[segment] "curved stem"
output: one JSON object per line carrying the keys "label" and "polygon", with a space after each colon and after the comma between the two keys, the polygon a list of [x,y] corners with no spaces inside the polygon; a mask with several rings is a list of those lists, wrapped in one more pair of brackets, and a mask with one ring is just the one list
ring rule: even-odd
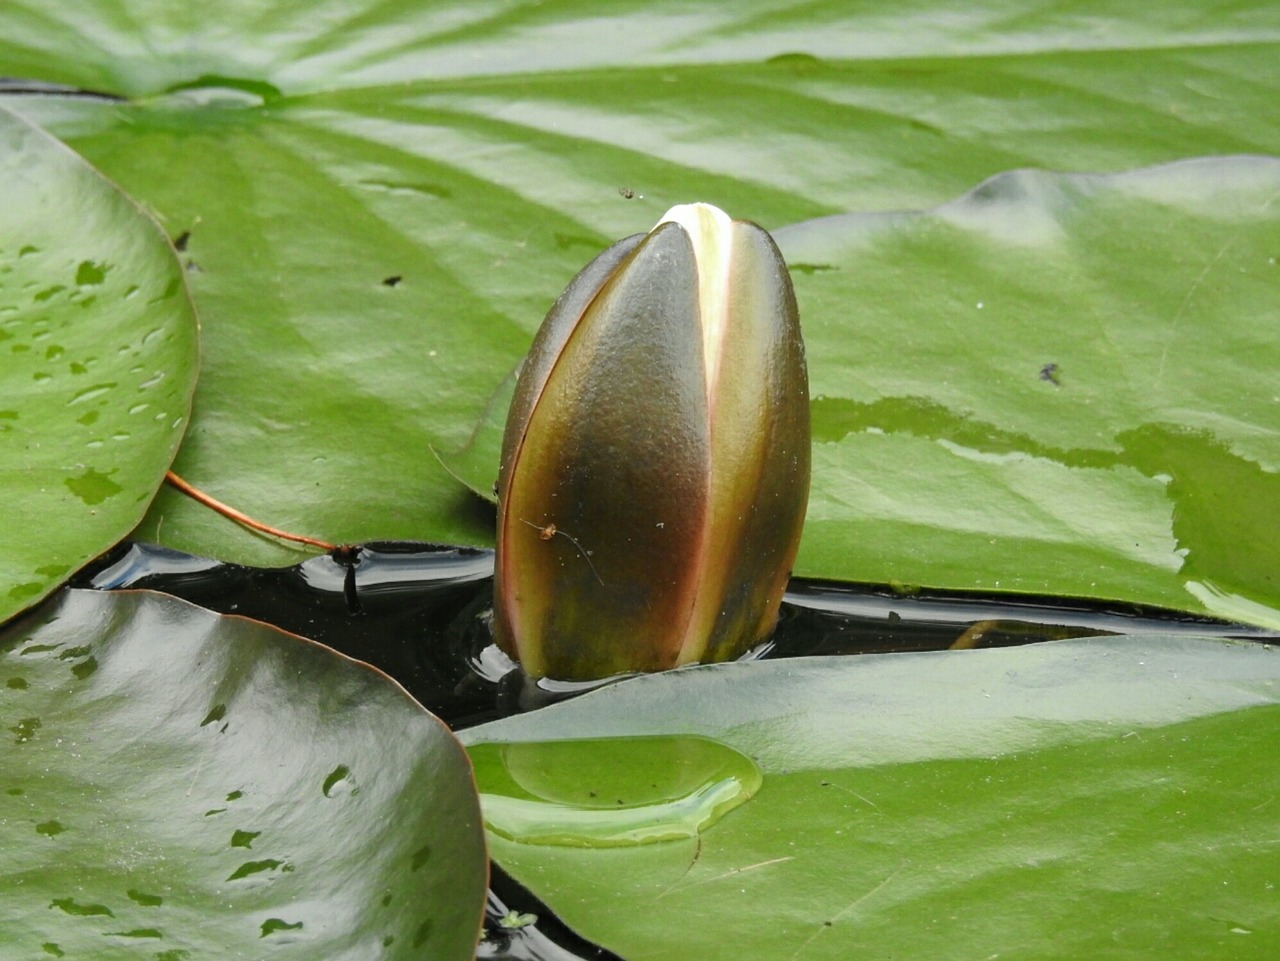
{"label": "curved stem", "polygon": [[171,470],[166,473],[166,481],[180,491],[200,503],[225,516],[253,530],[286,540],[309,545],[327,551],[334,551],[335,545],[322,540],[283,531],[256,520],[203,492],[193,486]]}

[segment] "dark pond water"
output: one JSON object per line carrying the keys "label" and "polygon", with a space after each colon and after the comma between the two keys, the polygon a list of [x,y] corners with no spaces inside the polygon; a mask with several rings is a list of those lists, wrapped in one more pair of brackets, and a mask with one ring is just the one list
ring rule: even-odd
{"label": "dark pond water", "polygon": [[[285,569],[259,569],[221,563],[143,544],[124,544],[81,573],[75,586],[103,589],[147,588],[163,591],[216,611],[259,619],[326,644],[384,670],[455,730],[544,706],[601,685],[530,681],[493,644],[485,623],[492,596],[492,551],[409,543],[383,543],[334,552]],[[1096,634],[1187,633],[1275,642],[1278,633],[1137,606],[898,592],[889,589],[797,580],[791,583],[775,635],[746,657],[771,658],[1005,646]],[[524,888],[494,865],[480,958],[523,961],[617,961],[617,956],[580,938]]]}

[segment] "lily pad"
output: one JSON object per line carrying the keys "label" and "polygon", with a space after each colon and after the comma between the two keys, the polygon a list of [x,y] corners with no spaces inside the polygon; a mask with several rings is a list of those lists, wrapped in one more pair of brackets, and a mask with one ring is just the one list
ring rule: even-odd
{"label": "lily pad", "polygon": [[739,958],[746,943],[759,961],[869,957],[1001,957],[1146,959],[1161,956],[1267,959],[1280,950],[1280,908],[1275,840],[1280,833],[1280,774],[1272,750],[1280,714],[1280,656],[1268,647],[1185,637],[1095,638],[1003,649],[713,665],[629,680],[564,704],[462,732],[470,747],[591,737],[574,757],[579,766],[610,765],[611,737],[698,734],[755,757],[765,774],[759,794],[693,839],[623,848],[546,847],[489,837],[494,857],[580,932],[632,961],[678,957]]}
{"label": "lily pad", "polygon": [[154,221],[65,145],[0,107],[0,407],[0,523],[5,535],[0,559],[0,621],[43,598],[75,570],[125,536],[139,522],[161,483],[186,428],[197,365],[197,324],[176,257]]}
{"label": "lily pad", "polygon": [[[830,213],[930,207],[1003,170],[1026,166],[1112,171],[1206,154],[1280,151],[1280,126],[1264,123],[1280,78],[1280,7],[1264,2],[1137,7],[1111,0],[1079,10],[1048,6],[1010,14],[1006,4],[985,2],[688,4],[682,0],[538,6],[338,0],[196,5],[176,0],[11,0],[0,7],[0,74],[43,82],[4,99],[62,136],[162,216],[171,237],[186,237],[193,292],[206,325],[206,356],[194,424],[177,466],[186,479],[269,524],[338,541],[393,538],[489,543],[493,530],[429,453],[460,448],[494,387],[517,362],[544,312],[577,269],[611,240],[647,229],[672,204],[704,199],[771,229]],[[292,563],[293,554],[166,490],[139,534],[204,555],[255,563]],[[820,535],[827,558],[863,534],[847,525]],[[873,579],[876,572],[849,564],[840,576]]]}
{"label": "lily pad", "polygon": [[1239,157],[1195,160],[1108,177],[1022,171],[999,175],[953,203],[916,215],[832,217],[779,230],[801,301],[812,364],[815,468],[807,531],[797,568],[805,573],[974,590],[1066,595],[1149,603],[1277,627],[1280,621],[1280,452],[1280,402],[1274,380],[1280,365],[1280,159]]}
{"label": "lily pad", "polygon": [[0,644],[0,958],[62,957],[187,959],[198,957],[471,959],[485,899],[486,861],[475,792],[464,752],[446,729],[384,675],[321,646],[246,619],[220,616],[164,595],[139,592],[112,594],[72,590],[4,629]]}

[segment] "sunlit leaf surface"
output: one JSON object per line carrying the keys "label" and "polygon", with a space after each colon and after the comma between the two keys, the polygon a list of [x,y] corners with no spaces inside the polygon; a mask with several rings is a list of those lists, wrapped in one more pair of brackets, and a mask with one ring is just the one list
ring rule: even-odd
{"label": "sunlit leaf surface", "polygon": [[[629,847],[549,847],[489,837],[494,856],[580,931],[633,961],[679,958],[736,959],[747,945],[759,961],[1000,957],[1149,959],[1155,957],[1269,959],[1280,950],[1280,906],[1277,902],[1280,772],[1273,755],[1280,714],[1280,657],[1268,647],[1189,638],[1094,638],[977,652],[878,655],[705,666],[627,681],[575,701],[463,732],[468,744],[592,737],[573,757],[581,784],[628,779],[611,736],[702,734],[756,758],[765,773],[760,793],[695,839]],[[538,784],[556,782],[552,771],[539,773]]]}
{"label": "sunlit leaf surface", "polygon": [[125,536],[138,523],[160,484],[186,427],[196,371],[196,321],[177,260],[154,221],[63,144],[0,107],[0,621],[40,599],[83,564]]}
{"label": "sunlit leaf surface", "polygon": [[0,960],[45,957],[178,960],[198,957],[471,959],[484,900],[486,866],[477,803],[465,755],[447,730],[386,677],[320,646],[253,621],[220,616],[161,594],[69,591],[0,634]]}

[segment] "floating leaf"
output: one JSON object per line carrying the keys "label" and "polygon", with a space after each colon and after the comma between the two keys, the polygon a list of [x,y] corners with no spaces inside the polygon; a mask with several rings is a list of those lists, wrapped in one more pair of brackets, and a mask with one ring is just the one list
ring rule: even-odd
{"label": "floating leaf", "polygon": [[1280,608],[1280,404],[1274,383],[1280,360],[1276,320],[1280,304],[1280,159],[1238,157],[1201,159],[1114,176],[1061,175],[1022,171],[998,176],[951,204],[917,215],[830,217],[779,232],[789,262],[830,268],[796,277],[813,364],[815,477],[800,571],[951,588],[1082,596],[1143,602],[1279,626]]}
{"label": "floating leaf", "polygon": [[1100,638],[982,651],[881,655],[703,666],[621,682],[568,703],[465,731],[468,748],[591,736],[574,763],[622,778],[610,737],[702,734],[756,758],[765,774],[760,793],[694,839],[622,848],[556,848],[489,838],[494,857],[579,932],[632,961],[678,957],[738,959],[745,943],[758,961],[868,957],[964,958],[1019,955],[1065,959],[1097,956],[1138,961],[1161,956],[1266,959],[1280,950],[1275,884],[1280,785],[1273,744],[1280,717],[1280,657],[1268,647],[1185,637]]}
{"label": "floating leaf", "polygon": [[41,599],[83,564],[122,538],[139,522],[161,482],[185,431],[196,372],[196,321],[176,259],[155,222],[84,161],[44,132],[0,107],[0,487],[4,492],[0,521],[4,534],[0,568],[0,621]]}
{"label": "floating leaf", "polygon": [[[471,959],[485,897],[486,863],[477,802],[466,757],[449,732],[385,676],[318,645],[249,620],[220,616],[161,594],[70,591],[0,632],[0,677],[25,680],[0,690],[0,912],[5,921],[2,960],[37,957],[43,944],[54,943],[70,957],[125,957],[124,939],[145,938],[170,956],[260,956],[269,941],[273,958],[347,957]],[[359,788],[339,792],[328,779],[341,766]],[[87,678],[74,670],[89,657],[99,665]],[[203,724],[215,702],[224,708],[217,724]]]}

